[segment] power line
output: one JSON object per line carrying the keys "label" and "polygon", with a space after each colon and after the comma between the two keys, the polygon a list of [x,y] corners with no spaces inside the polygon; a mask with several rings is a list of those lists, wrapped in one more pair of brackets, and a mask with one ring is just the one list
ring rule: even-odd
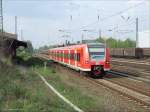
{"label": "power line", "polygon": [[[123,10],[108,16],[103,18],[103,19],[100,20],[102,21],[104,21],[110,19],[113,19],[111,18],[119,15],[129,10],[139,6],[140,5],[144,3],[145,2],[140,2],[142,3],[139,3],[135,5]],[[98,22],[99,21],[95,21],[95,22],[89,24],[80,28],[81,29],[85,27],[87,27],[92,25]]]}
{"label": "power line", "polygon": [[141,3],[134,5],[128,8],[123,10],[111,15],[106,17],[101,20],[102,21],[104,21],[111,18],[115,16],[117,16],[125,12],[138,6],[144,3],[145,2],[141,2]]}
{"label": "power line", "polygon": [[[125,24],[117,26],[119,30],[119,27],[123,27],[133,25],[134,24],[135,26],[136,22],[134,19],[134,21],[128,24]],[[139,21],[141,22],[140,23],[147,21],[144,19]],[[108,29],[112,31],[116,29],[116,27],[115,27],[111,29]]]}

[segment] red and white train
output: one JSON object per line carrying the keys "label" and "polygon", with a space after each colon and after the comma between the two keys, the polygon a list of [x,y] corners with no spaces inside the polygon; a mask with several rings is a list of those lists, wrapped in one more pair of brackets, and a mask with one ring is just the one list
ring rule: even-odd
{"label": "red and white train", "polygon": [[91,72],[90,74],[94,77],[103,77],[105,74],[105,72],[110,70],[110,60],[109,49],[104,47],[106,46],[105,45],[101,43],[90,43],[86,44],[83,44],[73,45],[62,47],[55,48],[49,49],[48,54],[49,54],[49,58],[54,61],[58,62],[72,68],[82,72]]}

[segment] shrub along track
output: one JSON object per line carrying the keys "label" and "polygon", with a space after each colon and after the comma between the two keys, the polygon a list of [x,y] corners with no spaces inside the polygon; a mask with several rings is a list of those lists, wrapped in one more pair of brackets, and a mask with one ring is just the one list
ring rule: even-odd
{"label": "shrub along track", "polygon": [[[61,100],[51,91],[46,87],[42,81],[33,71],[31,67],[28,68],[24,66],[14,65],[9,65],[0,62],[0,112],[10,112],[8,111],[17,112],[61,112],[74,112],[74,110]],[[35,60],[31,59],[33,60],[29,60],[29,63],[32,63],[31,62],[39,66],[40,66],[39,62]]]}

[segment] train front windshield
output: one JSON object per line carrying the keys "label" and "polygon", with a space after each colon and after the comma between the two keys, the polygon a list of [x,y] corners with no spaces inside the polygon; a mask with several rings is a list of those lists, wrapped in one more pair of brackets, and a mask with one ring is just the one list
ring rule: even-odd
{"label": "train front windshield", "polygon": [[96,61],[104,59],[105,52],[104,47],[100,47],[96,46],[98,47],[89,47],[89,55],[91,60],[96,60]]}

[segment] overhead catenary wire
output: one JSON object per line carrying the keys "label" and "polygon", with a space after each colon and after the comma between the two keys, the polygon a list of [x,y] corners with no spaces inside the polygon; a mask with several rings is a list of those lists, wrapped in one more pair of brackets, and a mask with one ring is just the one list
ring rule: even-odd
{"label": "overhead catenary wire", "polygon": [[111,18],[115,16],[117,16],[129,10],[139,6],[143,4],[145,2],[140,2],[142,3],[139,3],[128,8],[118,12],[109,16],[103,18],[101,21],[104,21]]}
{"label": "overhead catenary wire", "polygon": [[[112,18],[121,14],[129,10],[139,6],[143,4],[145,2],[140,2],[142,3],[139,3],[130,7],[127,8],[118,12],[103,18],[99,21],[102,21],[100,22],[105,21],[109,19],[113,19]],[[82,29],[89,26],[96,24],[98,21],[98,20],[95,21],[87,25],[81,27],[80,29]]]}

